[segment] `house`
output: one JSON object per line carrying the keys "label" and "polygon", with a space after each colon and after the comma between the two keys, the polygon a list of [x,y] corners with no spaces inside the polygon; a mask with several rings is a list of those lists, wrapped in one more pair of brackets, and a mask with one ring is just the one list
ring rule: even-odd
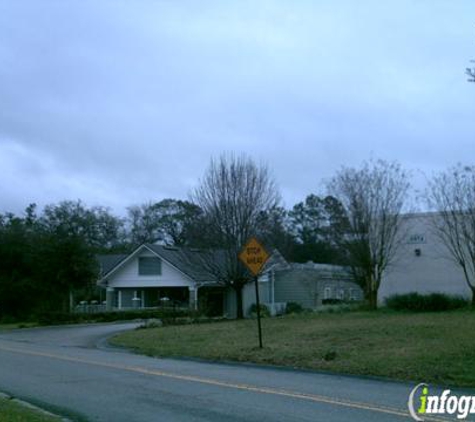
{"label": "house", "polygon": [[326,302],[341,301],[349,302],[363,300],[364,294],[360,286],[353,282],[351,275],[346,267],[309,262],[303,264],[291,263],[288,268],[276,270],[274,274],[275,301],[280,302],[295,302],[299,304],[304,308],[310,309],[317,308]]}
{"label": "house", "polygon": [[181,304],[185,303],[194,309],[197,305],[197,292],[200,287],[214,285],[212,276],[200,270],[200,266],[196,265],[199,259],[199,251],[149,244],[144,244],[139,247],[129,254],[119,255],[106,255],[98,257],[101,269],[101,275],[98,285],[106,289],[106,310],[118,310],[155,307],[170,301]]}
{"label": "house", "polygon": [[401,236],[394,260],[383,276],[378,293],[378,302],[383,305],[386,298],[395,294],[403,294],[413,292],[417,292],[421,294],[440,293],[471,298],[471,292],[466,283],[462,269],[454,261],[449,251],[433,230],[431,224],[432,218],[437,218],[437,214],[431,213],[415,213],[402,216]]}
{"label": "house", "polygon": [[[98,257],[101,268],[101,273],[98,285],[106,290],[106,310],[119,310],[153,308],[168,303],[172,303],[196,309],[211,308],[215,314],[226,315],[233,317],[237,314],[234,290],[221,285],[210,272],[206,270],[205,259],[209,259],[209,253],[199,249],[149,244],[143,244],[128,255],[106,255]],[[269,274],[277,268],[284,267],[288,264],[276,249],[271,255],[259,280],[259,287],[261,302],[267,305],[272,311],[276,306],[273,301],[271,284],[272,278]],[[254,286],[250,283],[243,288],[243,313],[247,314],[251,305],[255,302]],[[215,251],[215,259],[219,264],[220,252]]]}

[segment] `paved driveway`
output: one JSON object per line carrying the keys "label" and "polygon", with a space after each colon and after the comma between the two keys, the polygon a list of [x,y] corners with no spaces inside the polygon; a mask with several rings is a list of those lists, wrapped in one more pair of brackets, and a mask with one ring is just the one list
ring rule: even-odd
{"label": "paved driveway", "polygon": [[260,421],[394,421],[411,420],[406,405],[412,385],[351,377],[239,365],[232,365],[168,359],[158,359],[135,355],[126,351],[102,348],[104,338],[122,330],[134,328],[135,324],[101,324],[69,327],[26,329],[0,334],[0,389],[21,397],[68,409],[83,415],[90,421],[120,422],[147,421]]}

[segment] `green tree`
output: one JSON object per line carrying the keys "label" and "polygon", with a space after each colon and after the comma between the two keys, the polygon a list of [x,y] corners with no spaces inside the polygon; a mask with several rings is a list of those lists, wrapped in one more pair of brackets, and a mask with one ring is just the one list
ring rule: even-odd
{"label": "green tree", "polygon": [[202,212],[198,206],[188,201],[169,199],[165,199],[155,204],[155,208],[158,218],[158,229],[161,235],[163,242],[169,245],[183,246],[192,244],[196,235],[196,224],[201,220]]}
{"label": "green tree", "polygon": [[327,196],[322,198],[312,194],[307,196],[304,202],[297,203],[289,212],[290,230],[293,235],[295,242],[292,259],[299,262],[313,261],[323,263],[342,263],[342,254],[338,247],[338,243],[335,238],[342,229],[348,224],[344,210],[341,203],[335,198],[331,196]]}
{"label": "green tree", "polygon": [[141,205],[132,206],[128,208],[128,220],[130,229],[129,234],[130,242],[135,246],[145,243],[155,243],[159,241],[169,245],[183,246],[192,244],[196,242],[197,231],[202,213],[199,207],[188,201],[172,199],[165,199],[156,203],[145,203]]}
{"label": "green tree", "polygon": [[41,237],[41,247],[35,252],[35,280],[41,287],[45,299],[41,310],[57,310],[68,311],[73,304],[72,296],[75,291],[82,290],[90,290],[94,287],[98,277],[98,267],[93,249],[89,246],[84,238],[78,235],[69,234],[65,235],[52,232],[42,232]]}
{"label": "green tree", "polygon": [[257,227],[258,227],[257,237],[267,245],[270,247],[278,249],[287,259],[291,258],[293,253],[294,241],[292,236],[288,229],[289,223],[288,212],[282,207],[276,206],[266,211],[261,211],[258,217]]}
{"label": "green tree", "polygon": [[59,236],[68,237],[78,237],[85,241],[94,251],[103,252],[119,249],[123,247],[125,239],[124,224],[123,220],[111,214],[107,208],[97,206],[88,208],[80,201],[63,201],[58,204],[52,204],[46,206],[40,219],[40,223],[43,229],[50,233],[54,233]]}
{"label": "green tree", "polygon": [[39,291],[38,286],[35,282],[35,277],[33,253],[37,243],[32,231],[25,222],[25,220],[12,214],[0,215],[0,317],[11,316],[9,317],[23,318],[27,316],[35,306]]}
{"label": "green tree", "polygon": [[38,217],[34,203],[26,208],[24,216],[20,217],[10,214],[0,216],[0,316],[26,317],[39,311],[52,310],[67,310],[70,291],[93,286],[97,278],[97,265],[93,252],[101,245],[105,245],[102,238],[88,225],[98,221],[88,217],[83,208],[71,203],[62,203],[57,206],[51,205],[45,208],[45,212]]}

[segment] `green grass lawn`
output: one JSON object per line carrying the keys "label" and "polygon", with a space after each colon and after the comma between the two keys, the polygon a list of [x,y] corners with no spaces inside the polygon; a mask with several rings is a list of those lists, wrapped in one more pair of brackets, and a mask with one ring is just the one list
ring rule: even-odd
{"label": "green grass lawn", "polygon": [[52,417],[48,416],[36,411],[25,407],[8,399],[0,398],[0,421],[3,422],[59,422],[61,419],[58,417]]}
{"label": "green grass lawn", "polygon": [[348,374],[382,376],[396,379],[435,383],[454,386],[475,387],[475,313],[469,310],[435,313],[357,312],[295,315],[278,318],[262,319],[264,349],[258,349],[256,320],[233,321],[196,325],[171,326],[137,330],[121,334],[110,340],[112,344],[131,348],[140,353],[152,356],[198,357],[213,360],[223,360],[260,363],[338,372]]}

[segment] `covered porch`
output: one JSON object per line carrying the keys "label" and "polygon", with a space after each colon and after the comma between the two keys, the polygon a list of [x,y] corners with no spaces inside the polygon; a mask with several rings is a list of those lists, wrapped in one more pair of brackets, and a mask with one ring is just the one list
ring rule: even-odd
{"label": "covered porch", "polygon": [[194,286],[192,287],[136,287],[130,288],[122,287],[118,288],[107,287],[106,294],[106,310],[109,311],[141,309],[156,309],[162,307],[170,307],[185,308],[202,311],[213,316],[222,315],[224,310],[224,290],[222,287],[210,286]]}

